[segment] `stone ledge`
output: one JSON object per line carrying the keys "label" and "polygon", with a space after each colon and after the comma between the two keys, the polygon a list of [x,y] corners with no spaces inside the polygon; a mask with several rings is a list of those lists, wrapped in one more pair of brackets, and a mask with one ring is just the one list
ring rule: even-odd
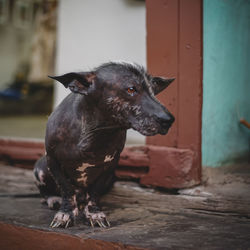
{"label": "stone ledge", "polygon": [[[194,166],[195,158],[194,152],[188,149],[181,149],[166,147],[147,145],[143,146],[137,147],[125,147],[120,158],[119,164],[116,170],[116,175],[122,179],[137,179],[142,185],[149,186],[167,188],[167,189],[174,188],[174,189],[191,187],[200,184],[201,179],[198,168]],[[12,165],[16,165],[20,167],[33,168],[34,162],[43,155],[45,151],[44,146],[44,140],[33,140],[10,138],[0,138],[0,158],[9,161]]]}

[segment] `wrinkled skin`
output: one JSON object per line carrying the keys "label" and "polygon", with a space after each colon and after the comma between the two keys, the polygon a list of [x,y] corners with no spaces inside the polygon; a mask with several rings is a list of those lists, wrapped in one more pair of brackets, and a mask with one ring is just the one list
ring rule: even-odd
{"label": "wrinkled skin", "polygon": [[52,78],[57,80],[73,92],[64,99],[48,119],[45,142],[47,154],[37,162],[34,170],[40,192],[47,200],[48,205],[52,208],[57,207],[53,202],[59,203],[60,209],[56,214],[51,224],[52,227],[66,227],[71,225],[81,209],[92,226],[108,227],[110,225],[105,215],[100,209],[98,203],[100,196],[107,192],[115,180],[114,169],[117,164],[126,139],[126,130],[132,128],[144,135],[166,134],[174,121],[174,117],[154,96],[160,92],[168,86],[174,79],[167,79],[159,77],[153,77],[146,73],[144,69],[138,65],[127,63],[107,63],[90,72],[70,73]]}

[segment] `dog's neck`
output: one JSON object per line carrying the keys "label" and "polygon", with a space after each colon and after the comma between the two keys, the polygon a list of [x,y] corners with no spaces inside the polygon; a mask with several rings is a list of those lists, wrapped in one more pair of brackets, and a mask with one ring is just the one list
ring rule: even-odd
{"label": "dog's neck", "polygon": [[81,114],[82,126],[83,128],[85,133],[88,133],[93,131],[97,131],[103,130],[103,131],[111,129],[125,129],[120,125],[116,123],[115,122],[110,116],[107,111],[103,109],[103,105],[97,101],[94,101],[89,98],[85,96],[79,96],[80,101],[78,106],[79,114]]}
{"label": "dog's neck", "polygon": [[[76,98],[81,99],[78,103],[78,110],[77,114],[79,114],[78,120],[81,120],[81,133],[79,137],[78,147],[84,152],[95,152],[96,149],[105,144],[104,142],[115,140],[113,139],[117,137],[117,135],[121,133],[126,134],[126,129],[121,126],[108,117],[107,111],[103,110],[97,103],[91,101],[89,102],[85,96],[81,96]],[[123,145],[126,137],[125,135],[124,140],[118,143]],[[105,152],[107,150],[105,147]]]}

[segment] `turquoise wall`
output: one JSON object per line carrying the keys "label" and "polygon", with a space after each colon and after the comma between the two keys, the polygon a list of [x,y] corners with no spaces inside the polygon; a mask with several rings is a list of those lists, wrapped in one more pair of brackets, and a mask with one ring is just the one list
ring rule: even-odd
{"label": "turquoise wall", "polygon": [[250,130],[239,124],[239,116],[243,116],[250,122],[250,0],[204,0],[204,21],[203,28],[204,34],[203,91],[202,137],[202,162],[203,166],[220,166],[225,164],[229,164],[237,160],[249,158],[250,146]]}

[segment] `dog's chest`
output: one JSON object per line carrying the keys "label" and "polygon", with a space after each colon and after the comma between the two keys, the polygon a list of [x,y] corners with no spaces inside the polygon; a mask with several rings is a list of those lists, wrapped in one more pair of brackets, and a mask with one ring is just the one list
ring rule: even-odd
{"label": "dog's chest", "polygon": [[117,156],[118,158],[120,157],[116,154],[119,153],[115,151],[114,153],[105,155],[105,156],[102,160],[96,161],[92,161],[88,162],[83,161],[76,169],[76,179],[77,183],[81,186],[87,186],[94,182],[102,173],[110,169],[111,168],[116,167],[114,166],[117,162]]}
{"label": "dog's chest", "polygon": [[76,183],[81,186],[88,186],[94,182],[103,172],[111,170],[115,167],[119,159],[120,154],[124,146],[126,134],[126,132],[114,133],[116,134],[106,136],[98,140],[98,137],[92,139],[90,144],[86,146],[82,147],[83,152],[83,157],[79,160],[73,169],[73,172],[70,173]]}

